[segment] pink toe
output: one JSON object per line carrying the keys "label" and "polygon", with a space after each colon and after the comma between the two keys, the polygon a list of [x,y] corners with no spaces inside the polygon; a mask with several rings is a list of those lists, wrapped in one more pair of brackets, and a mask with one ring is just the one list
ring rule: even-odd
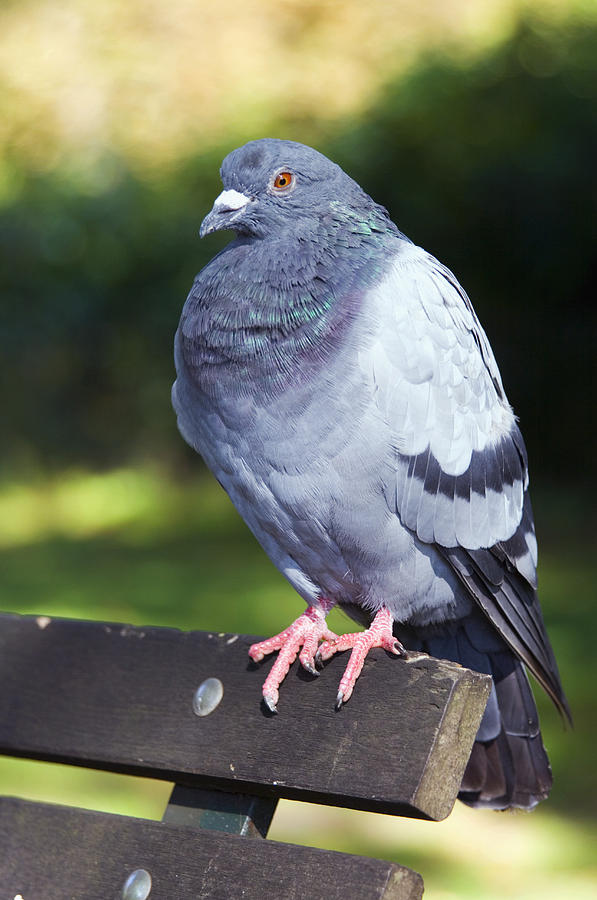
{"label": "pink toe", "polygon": [[336,635],[325,626],[325,616],[333,604],[328,601],[322,601],[321,607],[311,607],[284,631],[266,640],[252,644],[248,651],[251,659],[258,662],[271,652],[279,650],[278,656],[263,686],[263,698],[270,710],[276,711],[279,694],[279,687],[300,651],[300,662],[311,674],[318,675],[313,661],[319,642],[323,637],[335,639]]}
{"label": "pink toe", "polygon": [[325,660],[331,657],[336,652],[352,648],[352,651],[340,683],[336,706],[339,709],[343,703],[347,702],[352,694],[357,680],[361,672],[367,655],[370,649],[380,647],[396,655],[400,655],[405,652],[399,641],[392,634],[393,619],[388,609],[382,608],[375,616],[369,628],[363,632],[344,634],[334,641],[324,641],[319,648],[318,654],[320,659]]}

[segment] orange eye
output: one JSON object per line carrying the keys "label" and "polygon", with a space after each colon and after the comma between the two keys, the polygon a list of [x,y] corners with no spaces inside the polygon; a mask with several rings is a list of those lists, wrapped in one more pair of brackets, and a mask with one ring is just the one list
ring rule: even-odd
{"label": "orange eye", "polygon": [[275,178],[273,183],[273,187],[278,190],[286,190],[291,187],[294,181],[294,177],[292,173],[287,171],[279,173]]}

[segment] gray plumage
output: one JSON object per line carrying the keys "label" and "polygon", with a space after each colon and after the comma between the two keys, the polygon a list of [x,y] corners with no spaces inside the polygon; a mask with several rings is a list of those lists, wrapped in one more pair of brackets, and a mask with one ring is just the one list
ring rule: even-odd
{"label": "gray plumage", "polygon": [[[267,138],[252,142],[226,156],[221,172],[225,190],[202,225],[202,233],[230,227],[238,236],[198,274],[185,305],[175,341],[177,378],[172,392],[181,435],[201,454],[275,565],[310,606],[326,597],[366,624],[382,606],[390,610],[403,643],[493,674],[495,686],[463,784],[462,798],[473,805],[530,807],[547,795],[552,778],[539,731],[535,707],[521,661],[529,668],[564,714],[569,715],[536,595],[536,543],[529,499],[526,450],[489,344],[469,300],[452,273],[401,233],[382,208],[336,165],[307,146]],[[293,184],[275,187],[275,175],[290,172]]]}

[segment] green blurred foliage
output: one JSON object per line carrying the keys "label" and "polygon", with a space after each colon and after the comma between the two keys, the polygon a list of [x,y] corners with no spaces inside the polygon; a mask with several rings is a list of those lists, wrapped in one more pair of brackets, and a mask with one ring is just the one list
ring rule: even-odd
{"label": "green blurred foliage", "polygon": [[0,334],[10,429],[6,431],[8,458],[30,466],[58,467],[78,461],[106,465],[130,457],[166,454],[178,441],[168,398],[173,371],[172,342],[178,311],[197,267],[193,257],[196,246],[197,209],[208,205],[207,197],[217,189],[218,159],[214,156],[162,183],[140,181],[117,158],[103,159],[93,185],[76,183],[57,172],[43,176],[21,171],[15,160],[13,178],[20,177],[20,187],[0,217],[0,238],[3,322]]}
{"label": "green blurred foliage", "polygon": [[[571,20],[567,26],[526,17],[503,44],[470,63],[436,52],[384,88],[361,120],[327,124],[282,116],[271,132],[314,143],[342,164],[377,200],[387,205],[400,228],[452,267],[471,296],[494,347],[511,402],[522,420],[535,478],[559,478],[588,484],[594,471],[595,419],[590,393],[594,380],[597,268],[595,221],[597,134],[597,25]],[[129,459],[158,458],[178,467],[189,457],[177,435],[168,397],[173,374],[171,337],[194,274],[227,238],[198,242],[196,228],[219,190],[218,170],[221,157],[235,145],[231,142],[180,162],[173,168],[141,177],[122,158],[104,156],[82,175],[65,166],[36,174],[19,158],[9,158],[0,189],[5,202],[0,213],[1,351],[4,370],[6,460],[23,466],[53,468],[78,462],[104,466]]]}

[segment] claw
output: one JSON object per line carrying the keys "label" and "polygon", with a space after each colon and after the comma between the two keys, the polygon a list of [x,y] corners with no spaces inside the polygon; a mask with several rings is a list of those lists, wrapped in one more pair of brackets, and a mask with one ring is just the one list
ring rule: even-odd
{"label": "claw", "polygon": [[263,701],[266,706],[270,712],[276,714],[278,711],[277,706],[275,700],[270,696],[266,696],[264,693],[263,697]]}
{"label": "claw", "polygon": [[382,608],[375,616],[370,626],[366,631],[343,635],[335,640],[324,640],[318,649],[317,656],[319,660],[327,660],[337,652],[349,649],[353,649],[340,683],[335,707],[338,711],[351,697],[354,687],[363,667],[364,662],[369,650],[375,647],[380,647],[396,655],[405,655],[406,651],[400,642],[392,634],[393,619],[388,609]]}
{"label": "claw", "polygon": [[280,686],[301,648],[299,659],[303,668],[313,676],[318,676],[323,663],[337,652],[349,649],[353,650],[340,683],[334,709],[339,710],[350,698],[369,650],[378,646],[397,656],[408,656],[407,652],[401,643],[394,637],[392,631],[393,619],[388,609],[382,608],[375,616],[369,628],[365,631],[338,636],[329,630],[325,623],[325,617],[334,604],[324,600],[319,607],[311,607],[284,631],[267,640],[252,645],[249,650],[250,657],[255,661],[260,661],[267,654],[279,649],[279,654],[263,685],[263,700],[269,711],[276,714]]}
{"label": "claw", "polygon": [[319,677],[320,672],[314,665],[309,662],[303,661],[301,658],[301,663],[304,669],[310,674],[315,677]]}
{"label": "claw", "polygon": [[312,676],[320,675],[315,667],[314,656],[320,640],[335,641],[339,637],[326,627],[325,617],[334,604],[326,600],[321,600],[319,607],[308,607],[305,613],[281,633],[269,639],[253,644],[249,649],[249,656],[256,662],[261,661],[269,653],[279,649],[279,654],[263,685],[262,691],[265,704],[272,713],[277,712],[277,704],[279,697],[279,688],[301,648],[300,663]]}

